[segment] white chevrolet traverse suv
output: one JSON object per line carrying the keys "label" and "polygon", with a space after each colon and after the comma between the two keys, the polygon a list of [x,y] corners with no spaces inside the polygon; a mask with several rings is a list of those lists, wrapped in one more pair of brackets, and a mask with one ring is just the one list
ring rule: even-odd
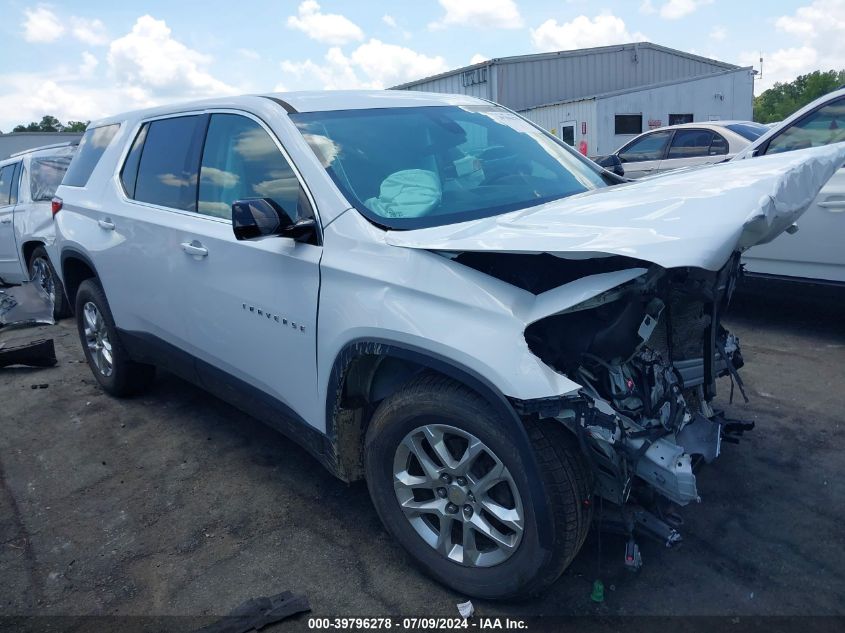
{"label": "white chevrolet traverse suv", "polygon": [[388,530],[429,574],[466,595],[501,599],[538,591],[555,580],[579,551],[592,521],[593,498],[603,498],[604,521],[629,535],[629,565],[638,563],[636,535],[646,533],[670,545],[680,541],[672,509],[698,499],[693,462],[715,460],[728,426],[710,406],[720,374],[739,380],[739,342],[719,325],[738,275],[740,252],[789,228],[845,157],[845,150],[829,147],[716,166],[648,182],[624,183],[513,112],[481,99],[411,92],[372,91],[275,94],[224,98],[119,115],[91,124],[56,196],[61,272],[89,365],[103,389],[120,397],[149,387],[157,365],[183,377],[286,432],[342,480],[366,479],[377,512]]}

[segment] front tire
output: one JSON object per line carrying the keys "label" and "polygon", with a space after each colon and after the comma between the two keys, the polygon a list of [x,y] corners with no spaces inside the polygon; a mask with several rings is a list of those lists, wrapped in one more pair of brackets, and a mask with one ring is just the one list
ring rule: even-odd
{"label": "front tire", "polygon": [[87,279],[81,283],[76,296],[75,309],[79,337],[88,363],[97,381],[106,392],[117,397],[124,397],[141,393],[149,388],[155,378],[155,366],[133,362],[122,345],[104,292],[95,279]]}
{"label": "front tire", "polygon": [[70,315],[70,308],[64,288],[44,247],[38,246],[33,250],[28,263],[29,278],[32,282],[40,285],[50,297],[54,306],[53,313],[54,319],[58,320]]}
{"label": "front tire", "polygon": [[[502,600],[537,593],[555,581],[578,553],[591,518],[591,505],[584,496],[588,488],[588,470],[570,434],[555,421],[526,423],[541,481],[529,481],[524,461],[507,423],[487,401],[468,388],[445,377],[433,374],[420,376],[381,403],[368,427],[365,443],[365,471],[371,498],[385,527],[429,575],[467,596]],[[540,533],[544,528],[552,532],[551,547],[541,546]]]}

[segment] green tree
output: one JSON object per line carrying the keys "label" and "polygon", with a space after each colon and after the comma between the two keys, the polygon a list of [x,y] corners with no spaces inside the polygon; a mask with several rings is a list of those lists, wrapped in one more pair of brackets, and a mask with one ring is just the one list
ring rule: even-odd
{"label": "green tree", "polygon": [[781,121],[805,105],[829,92],[845,85],[845,70],[816,71],[798,77],[790,83],[775,83],[773,87],[765,91],[754,99],[754,120],[763,123],[767,123]]}
{"label": "green tree", "polygon": [[69,121],[67,125],[63,124],[55,117],[51,115],[44,115],[40,122],[31,122],[25,125],[21,124],[14,127],[12,132],[83,132],[86,128],[89,122],[77,121]]}

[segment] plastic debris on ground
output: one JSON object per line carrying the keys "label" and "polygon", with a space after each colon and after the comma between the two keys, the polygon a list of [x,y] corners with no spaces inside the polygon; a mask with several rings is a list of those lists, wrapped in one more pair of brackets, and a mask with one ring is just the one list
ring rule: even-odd
{"label": "plastic debris on ground", "polygon": [[456,605],[461,616],[465,619],[471,618],[474,614],[474,606],[470,600],[465,602],[459,603]]}
{"label": "plastic debris on ground", "polygon": [[254,630],[259,630],[269,625],[297,614],[311,610],[307,597],[287,591],[276,595],[249,599],[237,607],[228,615],[218,621],[200,629],[197,633],[243,633]]}
{"label": "plastic debris on ground", "polygon": [[[0,339],[0,368],[18,365],[41,368],[54,366],[57,362],[54,344],[52,338],[38,338],[34,340],[30,337],[20,337],[16,331],[23,328],[56,324],[53,315],[54,308],[53,301],[43,287],[35,283],[26,283],[20,286],[0,288]],[[14,339],[6,334],[15,331]]]}
{"label": "plastic debris on ground", "polygon": [[54,302],[47,293],[39,284],[31,283],[26,283],[19,286],[8,287],[0,289],[0,328],[16,328],[40,325],[54,325],[55,321],[53,316]]}

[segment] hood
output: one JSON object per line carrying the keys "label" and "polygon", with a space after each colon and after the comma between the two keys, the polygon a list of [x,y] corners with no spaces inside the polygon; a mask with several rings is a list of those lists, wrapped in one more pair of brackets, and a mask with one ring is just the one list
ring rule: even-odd
{"label": "hood", "polygon": [[722,163],[698,170],[597,190],[520,211],[446,226],[406,231],[387,231],[386,243],[399,247],[453,252],[486,251],[517,253],[546,253],[577,259],[617,254],[655,263],[665,268],[689,266],[718,271],[734,251],[743,251],[754,245],[770,241],[794,223],[845,159],[845,143],[741,161]]}

